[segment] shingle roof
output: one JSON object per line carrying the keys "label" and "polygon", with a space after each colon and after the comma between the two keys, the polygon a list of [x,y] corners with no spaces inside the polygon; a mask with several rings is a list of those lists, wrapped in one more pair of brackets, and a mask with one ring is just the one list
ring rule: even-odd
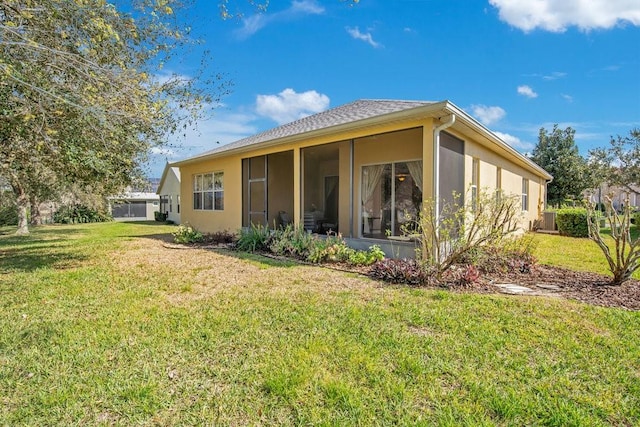
{"label": "shingle roof", "polygon": [[365,100],[356,101],[306,117],[237,141],[197,155],[191,158],[197,158],[245,147],[299,134],[346,124],[370,118],[433,104],[436,102],[428,101],[378,100]]}

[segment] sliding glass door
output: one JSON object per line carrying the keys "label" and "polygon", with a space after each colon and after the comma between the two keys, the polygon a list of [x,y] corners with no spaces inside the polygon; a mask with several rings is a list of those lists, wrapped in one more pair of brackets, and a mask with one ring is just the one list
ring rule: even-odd
{"label": "sliding glass door", "polygon": [[400,236],[411,227],[411,222],[416,220],[421,210],[422,196],[422,160],[399,162],[364,166],[362,170],[361,183],[361,233],[363,237],[378,238],[385,238],[389,236]]}

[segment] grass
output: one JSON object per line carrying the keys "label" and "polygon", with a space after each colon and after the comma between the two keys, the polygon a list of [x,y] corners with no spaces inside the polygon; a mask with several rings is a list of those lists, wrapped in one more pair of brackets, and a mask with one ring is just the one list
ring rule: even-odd
{"label": "grass", "polygon": [[632,425],[640,423],[640,313],[607,309],[559,299],[464,294],[385,285],[351,274],[202,249],[164,249],[159,238],[173,229],[164,225],[111,223],[37,228],[30,237],[19,238],[0,232],[0,425],[398,425]]}
{"label": "grass", "polygon": [[[612,276],[609,270],[607,262],[602,252],[595,242],[587,238],[573,238],[564,236],[536,233],[534,237],[535,249],[534,254],[540,263],[545,264],[572,269],[578,271],[587,271]],[[640,234],[640,228],[636,226],[631,229],[633,239],[637,238]],[[632,277],[640,280],[640,271],[636,271]],[[610,247],[613,248],[613,240],[609,239]],[[602,234],[606,236],[608,234],[606,230]]]}

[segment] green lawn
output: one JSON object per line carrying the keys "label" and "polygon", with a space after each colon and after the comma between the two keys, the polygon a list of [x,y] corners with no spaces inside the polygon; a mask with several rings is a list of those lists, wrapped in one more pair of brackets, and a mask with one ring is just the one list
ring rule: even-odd
{"label": "green lawn", "polygon": [[111,223],[38,228],[26,239],[0,233],[0,425],[526,425],[638,425],[640,421],[640,313],[596,307],[562,299],[465,294],[385,285],[352,274],[202,249],[167,249],[157,238],[173,229],[167,225]]}
{"label": "green lawn", "polygon": [[[564,236],[535,233],[534,237],[535,249],[534,253],[539,263],[568,268],[579,271],[589,271],[612,276],[608,268],[608,264],[602,252],[596,243],[587,238],[573,238]],[[632,238],[637,238],[640,233],[639,227],[632,227]],[[633,277],[640,280],[640,271],[636,271]],[[613,248],[613,240],[610,240],[610,247]],[[602,234],[607,235],[606,229]]]}

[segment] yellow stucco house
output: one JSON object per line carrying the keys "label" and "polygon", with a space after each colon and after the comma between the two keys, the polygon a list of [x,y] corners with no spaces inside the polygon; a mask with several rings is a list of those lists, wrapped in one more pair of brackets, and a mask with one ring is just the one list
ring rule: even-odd
{"label": "yellow stucco house", "polygon": [[181,219],[202,231],[237,230],[252,224],[282,224],[293,222],[313,232],[339,231],[345,237],[367,241],[399,235],[407,213],[417,213],[425,201],[450,199],[454,191],[465,195],[470,187],[496,189],[521,196],[524,229],[540,218],[545,204],[546,184],[552,178],[546,171],[518,152],[450,101],[435,102],[388,100],[359,100],[281,126],[172,164],[180,169],[182,206]]}

